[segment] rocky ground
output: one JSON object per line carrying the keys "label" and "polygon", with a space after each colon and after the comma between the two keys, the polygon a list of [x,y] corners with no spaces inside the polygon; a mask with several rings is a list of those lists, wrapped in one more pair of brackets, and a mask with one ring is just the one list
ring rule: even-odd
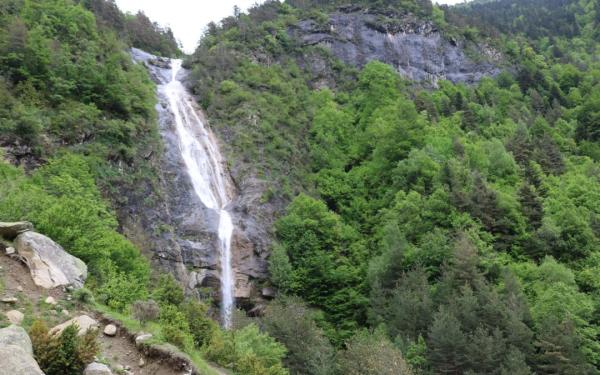
{"label": "rocky ground", "polygon": [[[35,320],[42,319],[52,331],[67,326],[72,319],[78,321],[80,330],[97,329],[100,351],[97,356],[97,362],[83,373],[89,375],[132,374],[141,375],[175,375],[192,373],[187,359],[175,352],[144,344],[140,334],[129,332],[117,322],[106,318],[90,306],[76,301],[73,294],[75,290],[71,285],[76,276],[72,275],[73,279],[67,284],[48,288],[40,285],[49,282],[57,282],[61,279],[51,270],[45,269],[32,272],[26,263],[30,266],[36,262],[47,265],[53,263],[44,258],[44,251],[36,252],[34,258],[24,259],[23,247],[15,249],[11,246],[16,233],[7,237],[2,231],[4,223],[0,223],[0,237],[4,236],[4,240],[0,240],[0,353],[19,355],[24,357],[14,361],[15,368],[0,367],[0,374],[25,375],[40,374],[31,364],[37,366],[31,356],[30,344],[14,347],[15,337],[27,337],[26,332]],[[53,259],[56,264],[68,262],[70,256],[58,246],[56,250],[63,261]],[[55,276],[47,279],[37,277],[41,273]],[[20,238],[31,238],[31,231],[27,230],[28,235]],[[20,243],[15,239],[14,244]]]}

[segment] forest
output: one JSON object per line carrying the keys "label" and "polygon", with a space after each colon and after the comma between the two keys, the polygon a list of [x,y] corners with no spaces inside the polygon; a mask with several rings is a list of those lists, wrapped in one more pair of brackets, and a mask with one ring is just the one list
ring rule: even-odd
{"label": "forest", "polygon": [[[279,292],[260,318],[249,318],[239,311],[233,331],[222,330],[211,318],[211,302],[187,300],[173,277],[157,273],[135,245],[121,233],[115,209],[127,203],[126,190],[143,197],[156,185],[156,167],[147,156],[161,148],[156,122],[154,86],[144,69],[131,61],[126,49],[133,46],[164,56],[182,56],[172,32],[152,22],[143,14],[123,14],[111,0],[4,0],[0,5],[0,158],[0,220],[27,220],[88,264],[91,276],[86,285],[99,308],[157,327],[160,339],[174,344],[201,362],[207,360],[240,374],[378,375],[383,374],[596,374],[600,372],[600,14],[598,0],[522,0],[477,1],[453,7],[433,5],[427,0],[358,0],[351,5],[388,17],[409,13],[435,24],[444,38],[485,44],[501,52],[504,59],[501,72],[470,85],[441,80],[434,87],[406,80],[391,66],[374,60],[361,68],[345,65],[323,47],[299,43],[288,31],[303,19],[327,26],[329,15],[348,3],[313,0],[268,1],[209,25],[194,54],[184,59],[191,72],[190,83],[213,128],[230,139],[225,149],[230,163],[239,163],[270,184],[262,199],[286,205],[274,225],[267,284]],[[306,60],[326,61],[329,87],[318,87]],[[160,313],[152,314],[151,298]]]}

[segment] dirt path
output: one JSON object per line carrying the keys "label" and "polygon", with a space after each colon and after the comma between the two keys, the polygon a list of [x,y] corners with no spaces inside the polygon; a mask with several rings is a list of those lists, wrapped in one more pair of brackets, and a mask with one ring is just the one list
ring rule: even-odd
{"label": "dirt path", "polygon": [[[5,255],[3,250],[0,254],[0,299],[6,297],[17,297],[17,303],[0,303],[0,327],[10,325],[4,314],[11,310],[20,310],[25,317],[21,325],[27,330],[35,319],[42,318],[50,328],[74,317],[85,314],[99,320],[96,313],[78,305],[61,287],[49,290],[36,286],[32,279],[28,268],[20,262]],[[186,373],[174,369],[160,359],[145,357],[130,340],[128,335],[119,331],[115,337],[109,337],[103,334],[104,325],[101,325],[98,331],[98,342],[101,348],[97,358],[107,364],[113,369],[115,374],[127,373],[116,369],[129,369],[129,374],[136,375],[181,375]],[[44,302],[48,296],[53,297],[58,304],[51,305]],[[144,363],[139,363],[142,358]]]}

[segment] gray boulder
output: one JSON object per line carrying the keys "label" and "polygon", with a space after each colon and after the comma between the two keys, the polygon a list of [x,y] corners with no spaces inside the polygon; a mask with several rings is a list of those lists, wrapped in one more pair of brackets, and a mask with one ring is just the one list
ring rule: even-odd
{"label": "gray boulder", "polygon": [[65,322],[54,327],[49,331],[50,335],[60,335],[68,326],[73,325],[77,326],[78,330],[78,336],[82,336],[86,334],[89,330],[98,330],[99,326],[98,322],[94,319],[86,315],[81,315]]}
{"label": "gray boulder", "polygon": [[[26,353],[33,356],[32,344],[30,339],[28,335],[25,330],[21,327],[14,325],[10,326],[2,329],[0,329],[0,347],[4,347],[9,345],[17,347],[21,349]],[[1,355],[0,358],[4,358]]]}
{"label": "gray boulder", "polygon": [[1,361],[0,374],[21,375],[44,375],[44,374],[37,363],[31,355],[18,346],[14,345],[7,345],[3,346],[0,346],[0,355]]}
{"label": "gray boulder", "polygon": [[109,367],[101,363],[95,362],[94,362],[90,364],[85,368],[83,375],[111,375],[113,374]]}
{"label": "gray boulder", "polygon": [[15,247],[19,255],[23,257],[29,268],[34,282],[37,285],[47,289],[51,289],[59,286],[70,285],[80,289],[83,285],[87,276],[87,267],[83,261],[69,254],[59,245],[49,238],[39,233],[29,231],[19,234],[16,238],[15,243]]}
{"label": "gray boulder", "polygon": [[3,237],[9,240],[12,240],[20,234],[24,232],[33,230],[33,225],[29,222],[0,222],[0,237]]}

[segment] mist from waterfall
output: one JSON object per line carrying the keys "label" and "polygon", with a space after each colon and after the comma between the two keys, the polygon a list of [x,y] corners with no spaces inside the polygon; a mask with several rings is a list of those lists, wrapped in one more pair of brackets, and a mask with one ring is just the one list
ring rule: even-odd
{"label": "mist from waterfall", "polygon": [[224,161],[220,153],[217,141],[213,134],[206,128],[193,103],[194,99],[177,78],[177,74],[182,69],[182,61],[178,59],[171,59],[171,80],[159,86],[159,90],[163,92],[168,99],[170,109],[174,116],[181,154],[192,182],[195,193],[206,207],[216,211],[219,216],[218,234],[219,240],[221,275],[221,318],[224,328],[231,328],[231,319],[234,303],[234,280],[231,262],[231,241],[233,230],[233,224],[229,212],[225,209],[230,200],[230,190],[224,167]]}

